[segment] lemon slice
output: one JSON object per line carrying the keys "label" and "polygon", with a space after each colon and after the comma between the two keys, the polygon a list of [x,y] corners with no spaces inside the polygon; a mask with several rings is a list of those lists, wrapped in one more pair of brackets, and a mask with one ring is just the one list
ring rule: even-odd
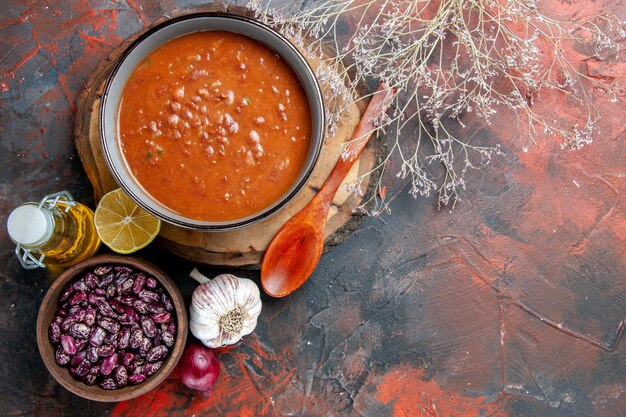
{"label": "lemon slice", "polygon": [[97,233],[103,243],[115,252],[122,254],[132,253],[148,245],[156,237],[160,230],[161,221],[139,207],[119,188],[104,195],[96,208],[94,220]]}

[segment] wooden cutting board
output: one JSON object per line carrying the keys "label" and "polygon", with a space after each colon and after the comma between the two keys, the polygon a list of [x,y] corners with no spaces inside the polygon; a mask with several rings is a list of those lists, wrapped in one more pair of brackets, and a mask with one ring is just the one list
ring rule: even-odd
{"label": "wooden cutting board", "polygon": [[[156,244],[178,255],[195,262],[213,265],[238,267],[245,266],[255,267],[260,263],[264,251],[275,234],[283,224],[309,202],[323,183],[339,157],[343,144],[349,139],[360,118],[366,103],[359,102],[348,106],[342,113],[334,135],[327,135],[318,161],[306,185],[292,201],[272,216],[258,223],[239,230],[222,232],[203,232],[185,229],[164,222]],[[203,6],[176,10],[124,41],[110,53],[107,59],[100,63],[88,80],[85,89],[78,98],[75,131],[75,142],[81,161],[94,190],[96,201],[104,194],[118,187],[111,175],[104,160],[100,144],[98,114],[103,85],[113,66],[124,50],[139,36],[153,26],[175,17],[191,13],[204,12],[223,12],[252,17],[254,13],[247,9],[222,3],[211,3]],[[333,200],[326,229],[326,249],[336,245],[346,238],[356,227],[361,217],[355,210],[365,198],[371,196],[373,191],[369,184],[373,182],[368,173],[374,165],[383,146],[381,141],[372,140],[346,178],[345,184],[350,184],[363,175],[367,176],[361,184],[361,193],[350,192],[342,186]],[[335,99],[327,85],[321,82],[325,103]],[[321,60],[315,57],[306,57],[315,71],[321,64]],[[309,55],[301,50],[305,56]]]}

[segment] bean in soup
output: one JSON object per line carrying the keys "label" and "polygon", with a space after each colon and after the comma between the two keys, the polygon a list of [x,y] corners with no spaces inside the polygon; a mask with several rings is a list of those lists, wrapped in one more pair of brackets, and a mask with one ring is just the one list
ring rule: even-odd
{"label": "bean in soup", "polygon": [[279,199],[297,180],[309,151],[311,128],[311,116],[306,94],[294,71],[273,51],[261,43],[243,35],[221,31],[206,31],[183,36],[170,41],[149,54],[131,75],[124,88],[118,116],[119,140],[128,166],[139,184],[160,203],[183,216],[203,221],[225,221],[239,219],[261,211]]}

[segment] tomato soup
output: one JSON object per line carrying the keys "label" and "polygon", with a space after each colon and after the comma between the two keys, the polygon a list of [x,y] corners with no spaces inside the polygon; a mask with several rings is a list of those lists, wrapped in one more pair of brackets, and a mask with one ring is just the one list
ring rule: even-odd
{"label": "tomato soup", "polygon": [[135,69],[124,88],[118,116],[118,137],[127,164],[138,183],[161,204],[185,217],[206,221],[225,221],[239,219],[261,211],[279,199],[296,181],[306,160],[311,140],[311,116],[306,93],[291,67],[268,47],[246,36],[224,31],[206,31],[183,36],[170,41],[149,54]]}

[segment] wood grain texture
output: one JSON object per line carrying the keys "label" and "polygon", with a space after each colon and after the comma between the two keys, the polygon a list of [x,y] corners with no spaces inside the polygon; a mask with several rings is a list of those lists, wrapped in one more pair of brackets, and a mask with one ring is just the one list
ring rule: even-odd
{"label": "wood grain texture", "polygon": [[[317,163],[307,183],[294,199],[275,214],[260,222],[240,230],[219,232],[199,232],[163,223],[157,244],[184,258],[200,263],[230,266],[255,266],[259,264],[265,249],[280,227],[311,200],[323,183],[340,155],[343,145],[350,137],[359,120],[365,103],[351,104],[342,114],[333,136],[327,135]],[[168,19],[195,12],[225,12],[250,17],[254,14],[247,9],[222,3],[211,3],[204,6],[177,10],[129,38],[111,52],[108,58],[98,66],[88,81],[85,89],[78,99],[77,123],[75,129],[75,141],[82,164],[92,185],[97,201],[105,193],[118,187],[111,175],[104,160],[100,143],[98,112],[103,84],[116,60],[132,41],[149,28]],[[361,186],[361,193],[350,192],[343,186],[334,197],[326,228],[327,247],[335,245],[349,235],[356,225],[360,217],[352,211],[359,206],[363,196],[373,192],[368,189],[369,177],[367,175]],[[359,177],[367,174],[373,168],[381,143],[369,146],[345,179],[344,184],[351,184]],[[309,63],[315,71],[321,64],[319,57],[307,56]],[[322,84],[323,97],[327,103],[334,99],[328,87]]]}

